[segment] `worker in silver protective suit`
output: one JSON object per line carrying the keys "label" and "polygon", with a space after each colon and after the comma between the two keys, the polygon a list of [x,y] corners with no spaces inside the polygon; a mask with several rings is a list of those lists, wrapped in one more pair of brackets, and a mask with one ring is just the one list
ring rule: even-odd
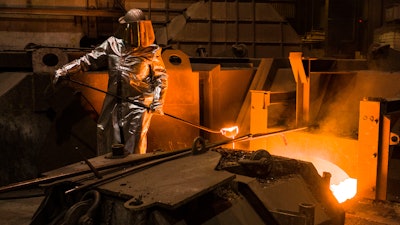
{"label": "worker in silver protective suit", "polygon": [[[147,142],[147,133],[153,113],[163,114],[163,105],[168,83],[167,82],[167,75],[164,64],[161,57],[161,49],[158,45],[154,44],[155,37],[151,21],[145,19],[143,12],[138,9],[131,9],[125,15],[119,19],[122,29],[119,36],[115,35],[110,37],[89,53],[65,65],[56,71],[54,82],[57,82],[60,76],[70,75],[82,71],[95,70],[104,67],[108,67],[109,72],[108,92],[113,94],[113,95],[106,95],[98,122],[97,129],[97,148],[100,153],[109,152],[114,144],[123,144],[125,152],[146,154]],[[114,95],[122,97],[117,99]],[[144,105],[148,107],[142,107]]]}

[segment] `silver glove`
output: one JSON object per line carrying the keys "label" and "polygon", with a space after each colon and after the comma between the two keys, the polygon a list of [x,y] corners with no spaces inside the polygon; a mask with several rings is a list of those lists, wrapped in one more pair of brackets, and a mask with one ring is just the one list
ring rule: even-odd
{"label": "silver glove", "polygon": [[151,112],[156,113],[162,115],[164,115],[163,108],[163,104],[159,102],[154,102],[152,103],[151,103],[149,107],[151,111]]}
{"label": "silver glove", "polygon": [[57,84],[59,80],[60,77],[64,77],[67,76],[67,71],[61,68],[59,69],[58,69],[55,71],[55,75],[53,80],[53,84]]}

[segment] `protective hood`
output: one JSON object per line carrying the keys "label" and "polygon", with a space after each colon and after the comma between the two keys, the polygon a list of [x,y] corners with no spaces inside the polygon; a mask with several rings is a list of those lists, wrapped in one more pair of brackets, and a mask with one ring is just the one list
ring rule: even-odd
{"label": "protective hood", "polygon": [[133,47],[147,47],[153,44],[155,40],[154,30],[153,29],[152,22],[149,20],[142,20],[140,21],[122,24],[125,26],[122,36],[122,40],[123,39],[125,43]]}

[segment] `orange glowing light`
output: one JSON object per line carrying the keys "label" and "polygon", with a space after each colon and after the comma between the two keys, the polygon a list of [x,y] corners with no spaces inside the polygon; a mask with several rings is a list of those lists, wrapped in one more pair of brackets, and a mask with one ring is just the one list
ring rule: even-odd
{"label": "orange glowing light", "polygon": [[330,187],[330,189],[335,197],[338,201],[340,203],[342,203],[349,199],[353,198],[356,194],[357,192],[357,180],[352,178],[348,178],[343,181],[336,185],[337,184],[332,184]]}
{"label": "orange glowing light", "polygon": [[335,197],[340,204],[352,198],[356,195],[357,191],[357,180],[352,178],[342,169],[338,166],[331,162],[330,161],[315,157],[309,159],[317,169],[318,173],[322,175],[324,171],[329,172],[332,176],[330,182],[330,189]]}
{"label": "orange glowing light", "polygon": [[[221,134],[225,136],[226,137],[233,139],[235,138],[235,136],[239,133],[239,129],[238,126],[232,126],[234,127],[225,128],[221,128],[220,130]],[[235,144],[236,143],[232,142],[232,148],[235,149]]]}
{"label": "orange glowing light", "polygon": [[234,139],[237,134],[239,133],[239,129],[238,126],[232,126],[234,127],[224,128],[220,129],[221,134],[227,137]]}

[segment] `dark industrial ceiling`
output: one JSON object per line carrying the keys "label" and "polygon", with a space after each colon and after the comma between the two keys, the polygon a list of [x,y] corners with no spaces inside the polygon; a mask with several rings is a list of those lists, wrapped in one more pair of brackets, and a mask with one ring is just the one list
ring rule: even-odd
{"label": "dark industrial ceiling", "polygon": [[354,58],[355,54],[366,58],[369,47],[374,41],[374,31],[385,25],[388,9],[400,1],[390,0],[337,0],[333,1],[325,0],[244,0],[230,1],[224,0],[194,1],[171,0],[167,1],[151,0],[134,1],[101,0],[97,1],[59,1],[48,4],[29,1],[25,2],[3,3],[0,8],[1,14],[0,33],[6,33],[0,41],[0,50],[22,50],[30,43],[46,46],[65,48],[76,48],[91,47],[115,32],[118,27],[116,20],[126,9],[137,7],[145,11],[148,18],[152,20],[158,36],[158,42],[165,47],[182,49],[191,56],[236,57],[286,57],[290,51],[303,51],[306,55],[317,57]]}

